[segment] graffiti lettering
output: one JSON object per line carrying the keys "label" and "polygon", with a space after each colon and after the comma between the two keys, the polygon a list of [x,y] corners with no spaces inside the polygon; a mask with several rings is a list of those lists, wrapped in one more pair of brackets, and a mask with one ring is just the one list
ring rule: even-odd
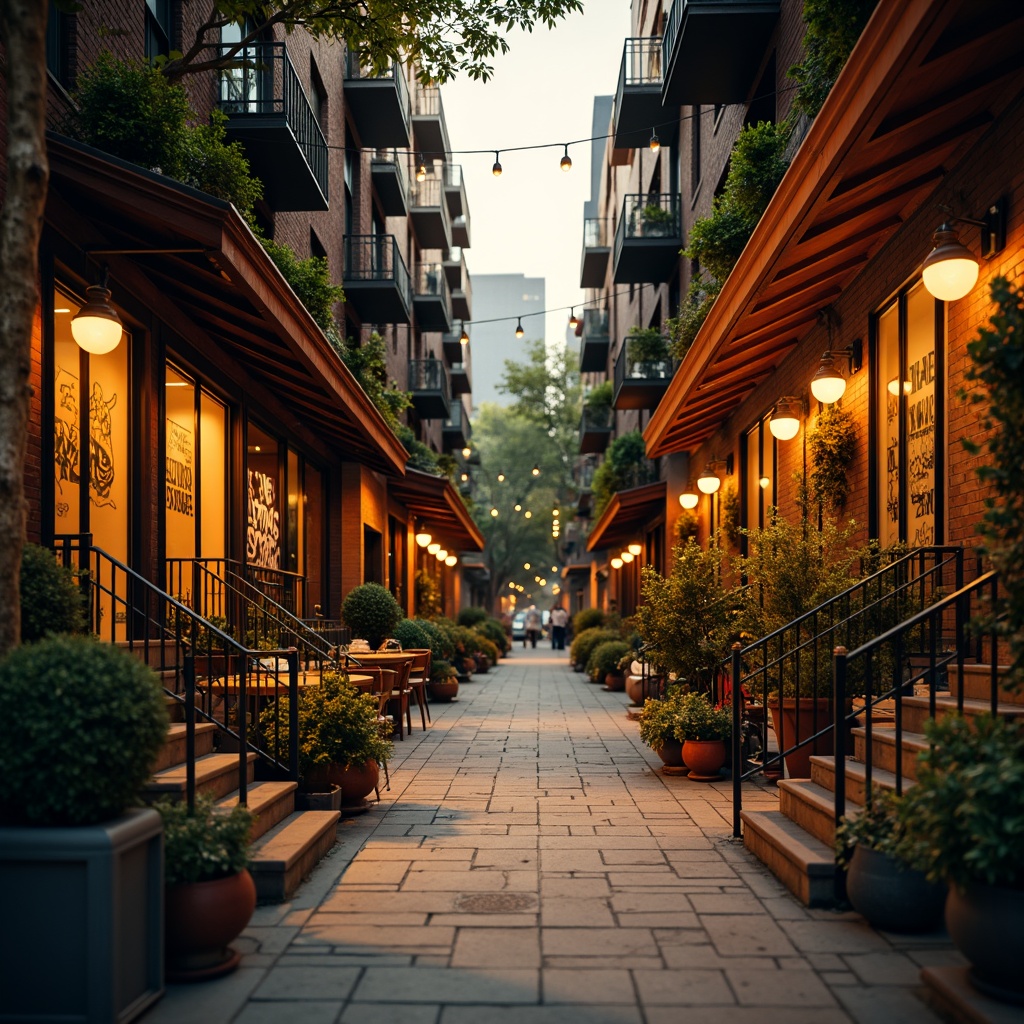
{"label": "graffiti lettering", "polygon": [[248,470],[248,521],[246,554],[249,564],[270,568],[280,568],[280,514],[275,505],[275,480],[268,475],[254,470]]}

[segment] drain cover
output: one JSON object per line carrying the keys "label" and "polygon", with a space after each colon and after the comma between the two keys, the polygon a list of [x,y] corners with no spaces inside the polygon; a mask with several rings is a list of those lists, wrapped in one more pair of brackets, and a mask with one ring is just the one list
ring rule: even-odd
{"label": "drain cover", "polygon": [[481,894],[468,894],[461,897],[456,901],[456,905],[459,910],[470,913],[487,913],[521,911],[532,909],[536,906],[536,897],[528,894],[512,893],[485,893]]}

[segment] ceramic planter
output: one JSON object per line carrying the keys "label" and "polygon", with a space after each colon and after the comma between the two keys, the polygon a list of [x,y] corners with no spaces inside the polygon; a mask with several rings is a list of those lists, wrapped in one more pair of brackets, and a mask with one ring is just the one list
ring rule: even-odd
{"label": "ceramic planter", "polygon": [[936,930],[942,925],[946,894],[946,886],[928,882],[923,872],[907,868],[888,855],[858,844],[854,849],[846,880],[848,898],[852,906],[875,928],[902,933],[916,933]]}
{"label": "ceramic planter", "polygon": [[459,685],[459,680],[450,677],[444,680],[431,680],[428,684],[428,694],[431,701],[445,703],[450,702],[457,696]]}
{"label": "ceramic planter", "polygon": [[[776,736],[780,737],[779,748],[787,749],[795,743],[798,735],[803,740],[832,723],[832,701],[827,698],[783,698],[780,705],[779,700],[769,700],[769,707]],[[833,752],[834,747],[833,736],[829,733],[785,755],[785,762],[788,776],[793,779],[810,779],[810,759],[812,755],[827,755]]]}
{"label": "ceramic planter", "polygon": [[317,810],[336,811],[341,809],[343,796],[342,789],[339,785],[332,785],[329,789],[318,791],[311,791],[300,789],[296,794],[296,810]]}
{"label": "ceramic planter", "polygon": [[341,768],[338,778],[342,791],[341,809],[343,813],[349,813],[366,808],[366,797],[376,789],[379,779],[379,767],[375,760],[368,760],[359,765]]}
{"label": "ceramic planter", "polygon": [[971,981],[983,992],[1005,1002],[1024,1005],[1024,975],[1021,970],[1019,937],[1024,934],[1024,890],[974,884],[963,890],[951,885],[945,907],[945,921],[950,936],[959,950],[971,963]]}
{"label": "ceramic planter", "polygon": [[662,746],[655,751],[667,768],[682,768],[686,767],[686,763],[684,759],[683,744],[674,738],[668,738],[663,741]]}
{"label": "ceramic planter", "polygon": [[724,740],[699,740],[687,739],[683,745],[683,758],[690,769],[689,778],[698,781],[710,781],[718,779],[720,771],[726,760],[726,745]]}
{"label": "ceramic planter", "polygon": [[237,874],[216,880],[168,886],[166,890],[166,934],[167,976],[170,981],[196,981],[219,977],[236,969],[241,955],[229,946],[249,922],[256,905],[255,885],[248,871],[244,870]]}
{"label": "ceramic planter", "polygon": [[621,672],[608,672],[605,677],[605,689],[612,692],[621,692],[625,690],[625,674]]}
{"label": "ceramic planter", "polygon": [[474,655],[474,659],[477,672],[484,673],[488,672],[490,667],[490,661],[486,655],[479,654]]}

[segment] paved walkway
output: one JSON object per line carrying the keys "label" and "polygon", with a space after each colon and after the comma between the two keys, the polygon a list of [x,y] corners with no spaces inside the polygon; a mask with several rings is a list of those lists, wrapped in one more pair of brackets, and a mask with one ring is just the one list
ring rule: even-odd
{"label": "paved walkway", "polygon": [[[731,838],[730,787],[664,777],[625,713],[625,698],[590,685],[545,645],[534,650],[515,649],[512,659],[462,688],[456,704],[433,707],[434,726],[397,744],[390,792],[373,812],[341,825],[338,845],[289,904],[260,908],[238,946],[246,952],[239,971],[215,983],[172,987],[145,1023],[187,1022],[210,1024],[566,1024],[766,1024],[933,1023],[937,1020],[916,996],[919,966],[959,962],[945,939],[881,936],[852,914],[806,910]],[[747,804],[774,802],[774,791],[753,791]]]}

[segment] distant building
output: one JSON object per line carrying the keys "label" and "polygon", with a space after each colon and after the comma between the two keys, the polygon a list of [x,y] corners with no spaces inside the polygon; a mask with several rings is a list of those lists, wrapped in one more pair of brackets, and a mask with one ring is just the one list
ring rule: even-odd
{"label": "distant building", "polygon": [[[545,308],[545,280],[518,274],[473,275],[473,321],[468,328],[472,341],[474,408],[485,402],[507,405],[510,399],[499,392],[498,386],[503,376],[505,360],[524,360],[529,342],[545,336],[543,312]],[[516,338],[516,318],[522,318],[523,338]]]}

